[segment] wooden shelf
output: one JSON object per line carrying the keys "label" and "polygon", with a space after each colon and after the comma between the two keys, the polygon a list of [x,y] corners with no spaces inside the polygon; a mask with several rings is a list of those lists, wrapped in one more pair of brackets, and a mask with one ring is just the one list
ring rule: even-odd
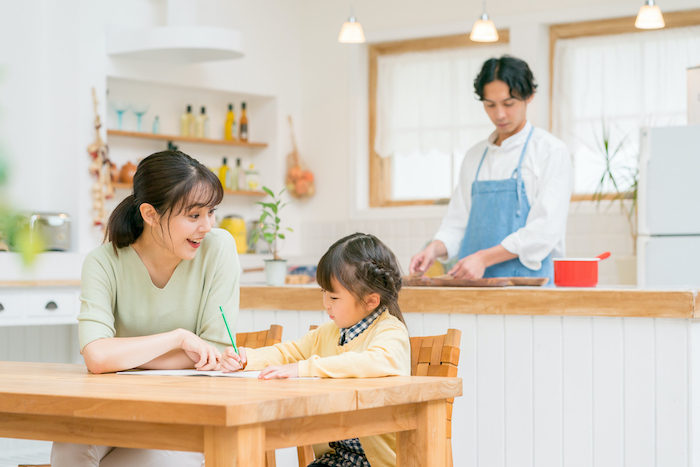
{"label": "wooden shelf", "polygon": [[224,140],[204,139],[172,135],[157,134],[141,132],[132,132],[119,130],[107,129],[107,136],[116,136],[137,138],[144,139],[168,141],[187,142],[206,144],[243,147],[256,148],[264,148],[269,145],[266,143],[233,141]]}
{"label": "wooden shelf", "polygon": [[[233,190],[225,189],[224,194],[228,195],[245,196],[258,197],[262,197],[267,196],[267,193],[260,191],[255,191]],[[126,189],[131,190],[133,186],[131,183],[115,182],[112,184],[115,189]]]}

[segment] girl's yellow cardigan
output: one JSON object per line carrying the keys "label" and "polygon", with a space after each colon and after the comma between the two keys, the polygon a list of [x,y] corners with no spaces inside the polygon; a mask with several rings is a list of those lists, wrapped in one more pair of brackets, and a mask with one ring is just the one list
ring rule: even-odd
{"label": "girl's yellow cardigan", "polygon": [[[407,328],[395,317],[385,310],[362,334],[343,346],[338,345],[340,334],[339,328],[331,321],[308,333],[297,341],[287,341],[273,346],[256,349],[246,349],[247,363],[246,370],[261,370],[269,365],[281,365],[298,362],[299,376],[316,376],[330,378],[363,378],[393,376],[410,376],[410,344]],[[396,465],[396,435],[393,433],[360,438],[361,443],[371,467],[392,467]]]}

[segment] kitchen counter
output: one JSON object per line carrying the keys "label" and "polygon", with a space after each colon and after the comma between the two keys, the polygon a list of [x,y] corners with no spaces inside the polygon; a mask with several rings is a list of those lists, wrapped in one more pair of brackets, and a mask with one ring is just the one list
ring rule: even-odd
{"label": "kitchen counter", "polygon": [[[629,288],[549,288],[527,287],[459,288],[453,287],[404,287],[399,295],[402,313],[494,315],[565,316],[634,317],[657,318],[700,318],[700,305],[697,301],[697,290],[689,289],[662,290]],[[316,284],[272,287],[259,284],[241,284],[240,308],[258,310],[323,311],[321,290]],[[0,280],[0,289],[38,287],[36,288],[80,287],[80,280]]]}
{"label": "kitchen counter", "polygon": [[[697,290],[647,290],[639,289],[507,287],[501,288],[408,287],[404,287],[400,293],[400,305],[403,313],[424,313],[506,315],[587,316],[666,318],[700,318],[700,305],[696,304]],[[267,310],[323,310],[321,291],[317,285],[307,286],[288,286],[272,287],[261,285],[241,285],[240,309]]]}

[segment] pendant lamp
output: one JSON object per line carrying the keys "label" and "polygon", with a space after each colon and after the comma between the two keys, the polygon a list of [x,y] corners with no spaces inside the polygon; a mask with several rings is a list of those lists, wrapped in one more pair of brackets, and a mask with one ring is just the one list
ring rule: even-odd
{"label": "pendant lamp", "polygon": [[496,42],[499,38],[496,28],[492,20],[490,20],[486,12],[486,1],[484,0],[483,3],[483,12],[480,19],[475,22],[470,35],[470,40],[477,42]]}
{"label": "pendant lamp", "polygon": [[639,29],[660,29],[665,27],[665,23],[661,12],[658,6],[654,4],[654,0],[646,0],[646,3],[640,9],[635,22],[635,27]]}
{"label": "pendant lamp", "polygon": [[365,43],[365,38],[361,24],[357,21],[353,14],[352,7],[351,8],[351,13],[348,21],[344,23],[339,34],[338,41],[342,43]]}

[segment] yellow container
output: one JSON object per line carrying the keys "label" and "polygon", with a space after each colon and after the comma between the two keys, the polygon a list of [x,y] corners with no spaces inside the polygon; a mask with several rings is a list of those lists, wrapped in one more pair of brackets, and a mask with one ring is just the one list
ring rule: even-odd
{"label": "yellow container", "polygon": [[220,224],[220,228],[229,231],[235,240],[238,254],[247,253],[248,248],[247,243],[247,238],[245,221],[239,216],[231,215],[225,217]]}

